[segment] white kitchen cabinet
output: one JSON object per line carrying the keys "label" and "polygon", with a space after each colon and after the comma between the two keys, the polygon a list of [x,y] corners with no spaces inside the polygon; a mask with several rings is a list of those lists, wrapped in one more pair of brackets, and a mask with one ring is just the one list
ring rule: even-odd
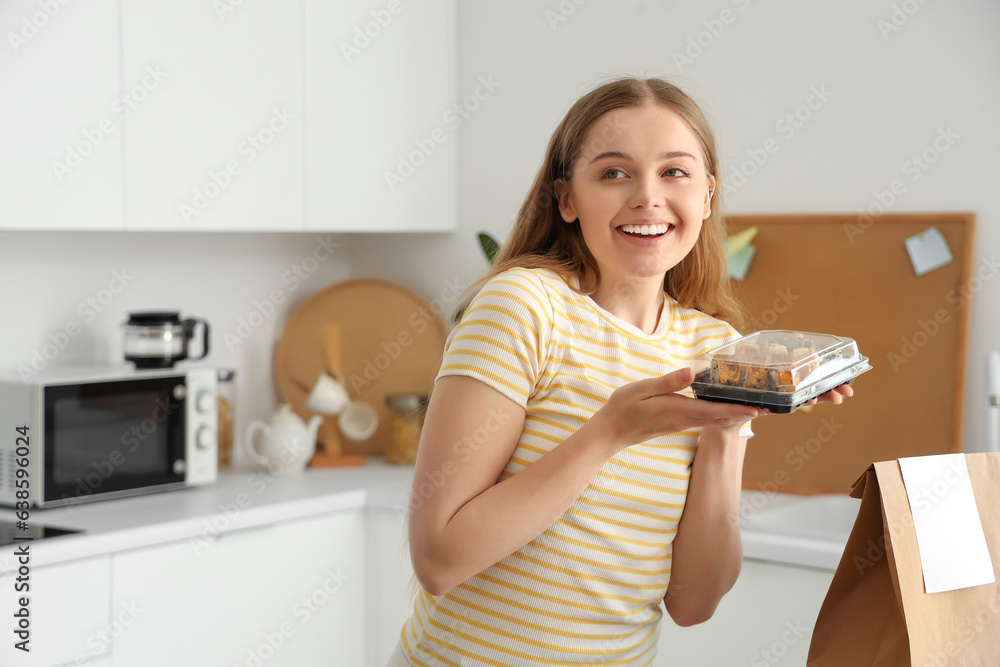
{"label": "white kitchen cabinet", "polygon": [[123,228],[121,124],[130,111],[120,100],[117,0],[94,0],[76,3],[30,0],[6,0],[0,4],[0,31],[5,36],[0,55],[0,172],[0,229],[119,229]]}
{"label": "white kitchen cabinet", "polygon": [[800,667],[805,664],[813,629],[834,572],[762,561],[745,560],[740,576],[734,587],[723,599],[713,617],[705,623],[689,627],[679,627],[665,614],[663,619],[658,655],[653,667],[733,665]]}
{"label": "white kitchen cabinet", "polygon": [[142,610],[139,620],[115,641],[113,657],[115,666],[172,667],[179,665],[266,665],[270,667],[351,666],[364,664],[365,652],[365,533],[363,513],[354,511],[228,533],[207,544],[199,539],[114,556],[114,606],[133,604]]}
{"label": "white kitchen cabinet", "polygon": [[[55,667],[66,663],[96,665],[99,657],[109,655],[114,641],[135,619],[133,608],[110,607],[110,558],[105,556],[52,566],[31,568],[28,574],[29,592],[15,592],[16,574],[0,577],[0,618],[4,618],[3,641],[0,645],[0,664],[9,667]],[[14,641],[21,641],[13,635],[16,612],[20,610],[19,598],[26,595],[29,599],[30,653],[14,649]]]}
{"label": "white kitchen cabinet", "polygon": [[304,230],[303,195],[302,32],[300,0],[273,0],[269,2],[122,0],[123,79],[126,91],[134,90],[144,98],[125,122],[126,228],[191,231],[228,230]]}
{"label": "white kitchen cabinet", "polygon": [[402,515],[392,510],[372,508],[367,511],[367,560],[368,566],[367,595],[368,605],[366,610],[368,634],[367,666],[372,667],[384,667],[396,646],[404,623],[412,615],[414,602],[413,573],[405,540],[406,528]]}
{"label": "white kitchen cabinet", "polygon": [[351,2],[304,0],[306,80],[306,217],[309,230],[364,231],[439,231],[457,228],[457,127],[463,117],[452,108],[457,104],[457,9],[454,0],[435,0],[417,3],[406,0],[362,0]]}

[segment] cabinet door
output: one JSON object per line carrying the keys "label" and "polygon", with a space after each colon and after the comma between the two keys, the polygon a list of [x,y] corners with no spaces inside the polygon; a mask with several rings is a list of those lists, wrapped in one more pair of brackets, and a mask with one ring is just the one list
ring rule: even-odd
{"label": "cabinet door", "polygon": [[413,3],[402,0],[362,0],[355,2],[331,2],[327,0],[305,0],[306,106],[308,120],[306,153],[307,173],[306,207],[308,227],[313,230],[370,231],[419,231],[455,229],[457,218],[457,128],[463,117],[451,108],[457,103],[457,10],[454,0]]}
{"label": "cabinet door", "polygon": [[[0,577],[0,618],[4,619],[4,639],[0,646],[0,664],[9,667],[44,667],[67,664],[93,664],[97,657],[108,655],[116,638],[126,632],[139,616],[134,608],[110,607],[110,558],[102,557],[65,564],[30,569],[27,576],[28,591],[16,592],[15,587],[17,574]],[[29,653],[15,649],[14,644],[22,639],[13,634],[17,613],[21,613],[20,597],[28,597]]]}
{"label": "cabinet door", "polygon": [[225,534],[209,544],[198,540],[114,556],[114,604],[134,603],[143,609],[141,623],[117,639],[114,648],[114,664],[173,667],[180,665],[233,665],[262,664],[272,667],[301,667],[364,664],[364,525],[360,511]]}
{"label": "cabinet door", "polygon": [[658,655],[653,667],[665,667],[675,665],[736,665],[797,667],[805,664],[812,633],[819,611],[835,572],[760,561],[746,560],[736,585],[723,599],[713,617],[705,623],[690,627],[677,627],[665,613],[663,621]]}
{"label": "cabinet door", "polygon": [[368,650],[367,655],[369,667],[384,667],[398,642],[403,625],[413,612],[415,584],[407,546],[405,541],[406,527],[402,515],[387,509],[383,510],[371,509],[367,513],[368,587],[367,592]]}
{"label": "cabinet door", "polygon": [[257,2],[186,0],[122,0],[124,89],[145,99],[126,121],[126,228],[195,231],[236,229],[245,230],[303,230],[302,115],[302,50],[300,0]]}
{"label": "cabinet door", "polygon": [[95,0],[77,3],[6,0],[0,4],[0,31],[5,37],[0,54],[0,144],[0,229],[122,229],[121,123],[130,110],[120,101],[117,0]]}

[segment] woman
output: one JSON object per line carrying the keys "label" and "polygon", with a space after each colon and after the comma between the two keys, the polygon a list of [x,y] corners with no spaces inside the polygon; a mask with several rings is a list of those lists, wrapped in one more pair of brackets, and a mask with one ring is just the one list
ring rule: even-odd
{"label": "woman", "polygon": [[[655,657],[662,603],[674,622],[688,626],[708,619],[741,570],[742,548],[737,520],[742,466],[750,420],[766,412],[755,408],[696,400],[690,392],[692,359],[739,336],[725,320],[738,316],[726,269],[724,224],[719,211],[719,167],[712,132],[698,106],[678,88],[660,80],[623,79],[602,86],[577,101],[554,133],[541,169],[490,274],[451,336],[428,410],[416,466],[409,527],[411,558],[420,586],[412,618],[405,624],[393,665],[648,665]],[[822,398],[835,404],[852,393],[846,386]]]}

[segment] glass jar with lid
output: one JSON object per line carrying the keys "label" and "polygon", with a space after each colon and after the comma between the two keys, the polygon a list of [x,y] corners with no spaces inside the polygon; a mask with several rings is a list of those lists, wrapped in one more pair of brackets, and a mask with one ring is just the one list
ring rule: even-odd
{"label": "glass jar with lid", "polygon": [[393,394],[386,397],[386,404],[390,411],[388,430],[388,441],[385,456],[387,462],[392,464],[409,465],[415,462],[428,401],[428,397],[417,394]]}

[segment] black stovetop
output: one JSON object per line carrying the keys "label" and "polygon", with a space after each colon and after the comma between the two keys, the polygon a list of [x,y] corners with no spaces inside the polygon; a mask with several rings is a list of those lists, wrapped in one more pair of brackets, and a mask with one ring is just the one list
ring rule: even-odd
{"label": "black stovetop", "polygon": [[22,543],[23,544],[36,540],[83,532],[79,530],[59,528],[29,523],[26,530],[18,527],[15,522],[0,521],[0,546]]}

